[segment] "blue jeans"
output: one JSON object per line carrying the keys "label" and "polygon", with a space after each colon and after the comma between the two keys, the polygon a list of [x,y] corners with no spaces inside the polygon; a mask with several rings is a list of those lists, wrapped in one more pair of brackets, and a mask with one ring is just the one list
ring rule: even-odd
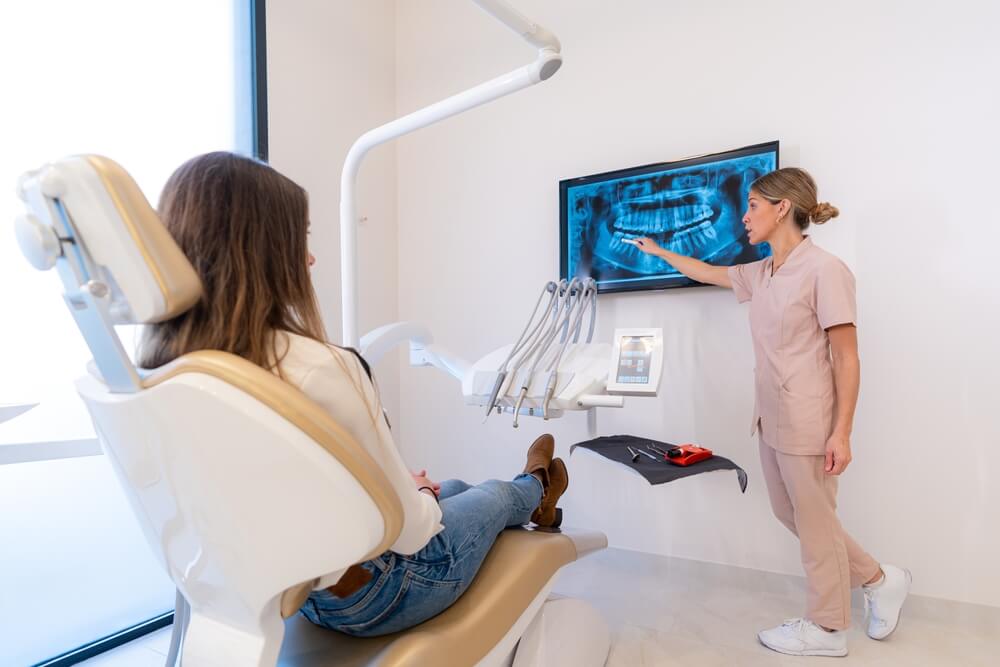
{"label": "blue jeans", "polygon": [[522,474],[509,482],[490,480],[474,487],[459,480],[449,480],[442,483],[440,496],[443,530],[432,538],[425,547],[413,555],[405,556],[389,551],[361,565],[372,574],[371,580],[355,593],[343,598],[335,597],[327,590],[314,591],[300,611],[312,623],[355,636],[372,637],[407,629],[435,616],[451,606],[468,588],[500,532],[505,528],[525,524],[541,501],[542,485],[534,476]]}

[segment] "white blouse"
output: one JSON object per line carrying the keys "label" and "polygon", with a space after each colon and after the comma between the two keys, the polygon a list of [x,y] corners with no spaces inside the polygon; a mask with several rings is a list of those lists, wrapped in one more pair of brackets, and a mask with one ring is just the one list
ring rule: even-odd
{"label": "white blouse", "polygon": [[304,337],[280,331],[277,345],[278,355],[284,354],[279,366],[284,379],[294,385],[323,408],[364,447],[384,472],[401,502],[404,512],[403,529],[390,550],[408,556],[420,550],[442,529],[440,507],[431,495],[419,491],[393,440],[377,391],[357,357],[351,352]]}

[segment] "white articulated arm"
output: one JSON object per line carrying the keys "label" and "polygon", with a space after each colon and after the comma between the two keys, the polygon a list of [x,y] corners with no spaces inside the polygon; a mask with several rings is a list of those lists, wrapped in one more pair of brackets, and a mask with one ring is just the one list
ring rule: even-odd
{"label": "white articulated arm", "polygon": [[469,362],[434,344],[432,335],[426,327],[416,322],[398,322],[378,328],[362,337],[359,346],[359,352],[371,364],[377,364],[382,357],[397,345],[406,342],[410,343],[410,365],[415,366],[434,366],[450,374],[461,382],[471,367]]}
{"label": "white articulated arm", "polygon": [[532,63],[371,130],[362,135],[350,149],[345,160],[341,178],[341,200],[340,211],[342,276],[343,346],[357,346],[359,341],[357,315],[358,294],[357,273],[357,227],[356,182],[362,159],[372,148],[408,133],[550,78],[561,66],[560,43],[548,30],[530,21],[514,10],[503,0],[474,0],[477,5],[516,32],[528,42],[539,49],[536,60]]}
{"label": "white articulated arm", "polygon": [[378,328],[364,335],[360,340],[358,350],[367,362],[373,365],[378,363],[382,357],[398,344],[407,341],[422,347],[433,342],[433,337],[428,329],[424,325],[414,322],[396,322]]}
{"label": "white articulated arm", "polygon": [[503,23],[532,45],[540,49],[548,49],[558,53],[561,47],[557,37],[543,27],[532,22],[514,9],[505,0],[472,0],[480,7],[495,18]]}

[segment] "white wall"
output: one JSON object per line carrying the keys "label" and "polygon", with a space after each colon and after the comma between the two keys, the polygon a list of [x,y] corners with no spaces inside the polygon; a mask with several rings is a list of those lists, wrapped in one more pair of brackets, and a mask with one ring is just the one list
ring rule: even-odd
{"label": "white wall", "polygon": [[[943,3],[709,0],[704,2],[516,0],[515,6],[559,35],[566,60],[563,70],[545,84],[411,135],[398,143],[398,313],[428,323],[440,342],[471,360],[516,337],[542,283],[558,273],[558,183],[559,179],[780,139],[783,165],[803,165],[817,177],[823,198],[841,207],[842,217],[814,231],[815,242],[845,259],[858,277],[863,381],[854,437],[855,461],[841,482],[840,507],[844,524],[876,557],[912,568],[916,593],[1000,606],[1000,482],[1000,428],[996,406],[1000,391],[1000,292],[995,257],[1000,241],[992,197],[998,142],[1000,44],[994,37],[1000,6],[987,0]],[[651,490],[615,468],[572,459],[568,520],[604,529],[615,546],[789,573],[801,573],[795,542],[770,515],[749,426],[752,358],[746,308],[718,288],[601,296],[598,333],[607,339],[615,326],[662,326],[668,347],[662,397],[600,412],[600,431],[703,443],[743,464],[750,475],[750,491],[741,497],[732,474],[707,475]],[[457,384],[437,371],[401,367],[399,428],[406,457],[435,476],[479,479],[519,472],[526,443],[547,428],[557,435],[561,454],[587,434],[582,413],[548,424],[529,419],[515,432],[505,416],[481,425],[481,410],[463,407]],[[457,0],[395,3],[396,105],[405,113],[525,63],[533,51],[471,4]],[[288,164],[319,200],[336,190],[335,169],[348,137],[336,120],[361,129],[364,112],[345,109],[338,98],[358,96],[361,77],[377,69],[374,85],[385,92],[391,65],[365,41],[348,63],[324,63],[326,82],[306,77],[282,82],[272,71],[272,128],[290,113],[304,113],[302,128],[321,121],[328,134],[272,133],[276,165]],[[354,3],[355,10],[327,10],[372,28],[381,46],[384,3]],[[320,26],[299,21],[292,39],[299,48],[325,33]],[[395,303],[389,286],[379,285],[378,305],[387,315]],[[379,202],[385,217],[385,238],[391,238],[393,204]],[[330,305],[335,273],[321,273]],[[343,53],[344,46],[325,43],[322,53]],[[382,103],[362,99],[380,115]],[[387,273],[392,250],[383,251]]]}
{"label": "white wall", "polygon": [[[266,3],[270,163],[309,191],[312,229],[309,247],[318,260],[312,272],[328,334],[334,342],[341,340],[339,197],[341,169],[348,149],[363,132],[393,119],[395,111],[395,6],[392,0],[337,1],[315,0],[283,0]],[[359,173],[359,213],[369,220],[359,228],[359,271],[361,308],[359,322],[362,333],[397,318],[396,178],[395,149],[390,145],[372,150]],[[398,414],[398,361],[391,355],[376,368],[384,401],[391,413]]]}

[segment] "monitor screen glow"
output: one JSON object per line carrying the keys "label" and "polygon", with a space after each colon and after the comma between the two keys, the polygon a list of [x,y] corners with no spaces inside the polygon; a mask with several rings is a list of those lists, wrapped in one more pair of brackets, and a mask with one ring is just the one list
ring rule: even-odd
{"label": "monitor screen glow", "polygon": [[778,167],[778,141],[674,162],[661,163],[560,181],[561,273],[564,278],[591,277],[597,281],[599,292],[670,288],[697,285],[663,260],[647,254],[623,240],[647,235],[666,249],[723,267],[758,260],[771,254],[768,245],[750,246],[742,221],[751,182]]}

